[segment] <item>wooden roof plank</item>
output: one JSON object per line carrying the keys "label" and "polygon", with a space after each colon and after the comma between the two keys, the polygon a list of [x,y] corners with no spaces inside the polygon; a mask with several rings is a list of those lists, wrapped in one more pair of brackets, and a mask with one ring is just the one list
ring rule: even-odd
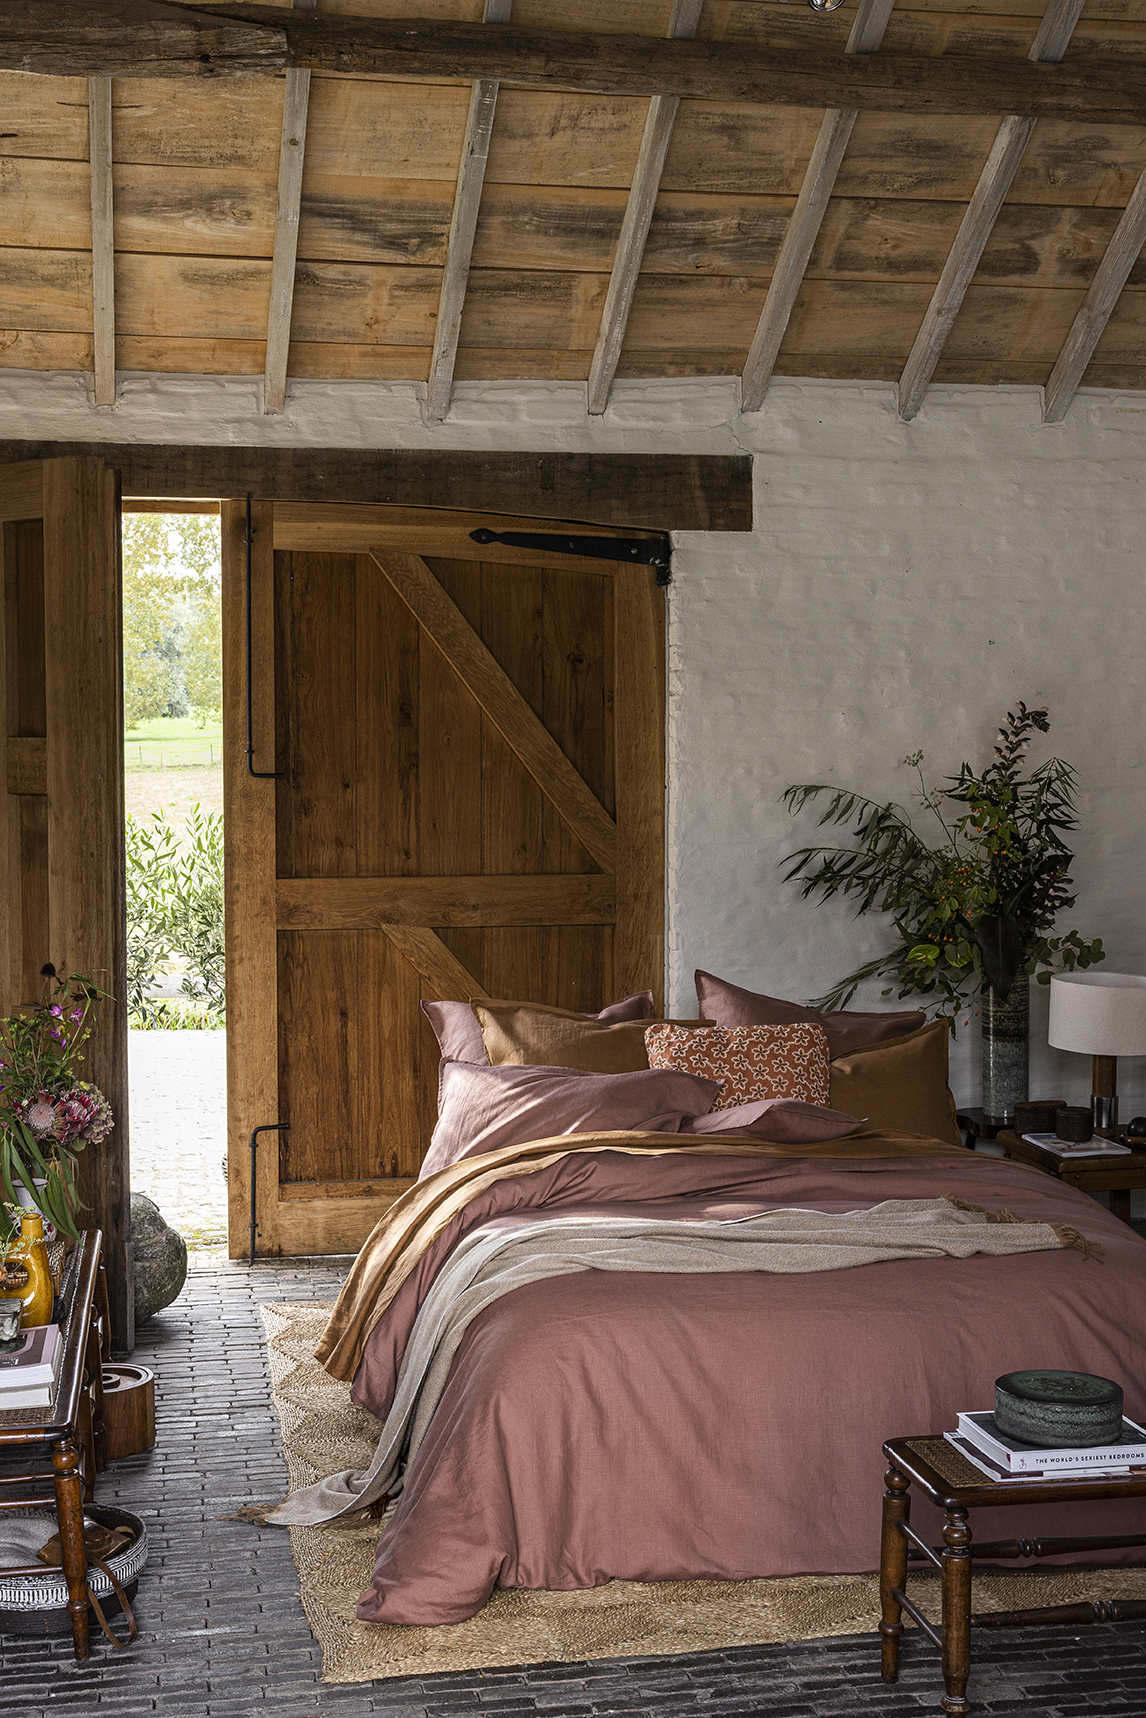
{"label": "wooden roof plank", "polygon": [[[295,281],[310,82],[310,71],[293,69],[286,72],[282,120],[278,187],[278,197],[264,367],[263,411],[271,416],[284,411]],[[317,0],[292,0],[299,10],[313,10]]]}
{"label": "wooden roof plank", "polygon": [[[898,396],[899,416],[908,422],[917,414],[927,387],[1032,134],[1035,120],[1010,114],[1003,119],[917,335],[900,380]],[[1055,64],[1062,58],[1086,0],[1050,0],[1029,54],[1032,61]]]}
{"label": "wooden roof plank", "polygon": [[112,83],[110,77],[91,78],[88,84],[91,217],[94,404],[114,406],[116,395],[115,306],[113,210]]}
{"label": "wooden roof plank", "polygon": [[[760,409],[801,284],[859,111],[854,108],[831,108],[825,113],[796,204],[782,240],[768,292],[742,374],[741,409],[746,412]],[[861,0],[846,50],[849,54],[875,52],[880,46],[895,0]]]}
{"label": "wooden roof plank", "polygon": [[1062,421],[1131,271],[1146,241],[1146,174],[1145,170],[1137,184],[1054,366],[1045,391],[1043,422],[1050,423]]}
{"label": "wooden roof plank", "polygon": [[[633,296],[651,226],[664,166],[680,103],[675,96],[654,96],[649,103],[636,169],[625,210],[588,380],[588,414],[604,414],[623,343]],[[674,0],[666,34],[668,38],[692,38],[695,34],[704,0]]]}

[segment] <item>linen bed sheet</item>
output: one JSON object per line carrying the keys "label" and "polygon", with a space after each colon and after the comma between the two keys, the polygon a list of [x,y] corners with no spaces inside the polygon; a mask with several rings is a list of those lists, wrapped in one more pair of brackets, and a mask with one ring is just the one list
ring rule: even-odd
{"label": "linen bed sheet", "polygon": [[[372,1585],[357,1609],[360,1619],[413,1624],[454,1623],[476,1614],[495,1586],[569,1590],[616,1579],[659,1580],[853,1572],[877,1568],[883,1439],[953,1427],[959,1410],[990,1406],[995,1376],[1026,1366],[1058,1366],[1099,1373],[1123,1382],[1130,1417],[1145,1415],[1146,1243],[1090,1200],[1033,1169],[918,1141],[933,1156],[773,1158],[577,1151],[573,1136],[552,1166],[481,1189],[425,1250],[368,1336],[351,1394],[381,1418],[392,1398],[405,1341],[437,1268],[463,1233],[502,1214],[527,1221],[529,1211],[723,1219],[788,1205],[843,1212],[894,1199],[951,1195],[1030,1220],[1072,1225],[1104,1251],[1101,1261],[1071,1249],[1015,1257],[895,1261],[815,1275],[619,1275],[591,1272],[531,1284],[503,1297],[477,1319],[460,1346],[434,1418],[380,1542]],[[1146,1531],[1146,1504],[1057,1506],[1055,1534]],[[1034,1506],[975,1512],[976,1537],[1014,1537],[1046,1531],[1046,1511]],[[939,1515],[916,1501],[912,1519],[938,1540]]]}

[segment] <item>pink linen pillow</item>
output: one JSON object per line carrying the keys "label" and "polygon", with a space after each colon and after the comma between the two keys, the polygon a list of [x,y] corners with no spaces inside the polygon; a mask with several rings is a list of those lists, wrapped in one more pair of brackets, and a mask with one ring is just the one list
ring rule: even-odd
{"label": "pink linen pillow", "polygon": [[[489,1065],[479,1023],[468,1001],[433,1001],[423,999],[420,1006],[428,1018],[437,1038],[442,1059]],[[595,1019],[607,1024],[654,1018],[653,991],[647,990],[609,1004],[597,1014],[583,1014],[568,1010],[570,1019]],[[513,1006],[501,1002],[498,1006]]]}
{"label": "pink linen pillow", "polygon": [[439,1118],[419,1176],[419,1180],[457,1161],[513,1144],[556,1135],[590,1131],[632,1130],[677,1133],[685,1119],[705,1114],[720,1091],[715,1083],[682,1071],[644,1069],[627,1073],[601,1074],[563,1068],[510,1065],[494,1067],[444,1060],[439,1076]]}
{"label": "pink linen pillow", "polygon": [[854,1132],[864,1124],[860,1119],[840,1111],[789,1099],[764,1099],[710,1112],[684,1121],[680,1130],[682,1134],[717,1135],[728,1133],[746,1133],[768,1142],[808,1144],[833,1140]]}
{"label": "pink linen pillow", "polygon": [[727,1028],[755,1025],[779,1025],[806,1022],[822,1025],[828,1035],[829,1055],[832,1060],[873,1044],[918,1030],[926,1023],[923,1010],[867,1013],[841,1010],[821,1011],[744,989],[704,971],[696,970],[695,978],[699,1015]]}
{"label": "pink linen pillow", "polygon": [[646,1048],[651,1069],[676,1069],[724,1084],[713,1109],[723,1110],[764,1098],[791,1098],[822,1107],[828,1105],[830,1088],[828,1044],[825,1029],[817,1024],[764,1025],[727,1028],[716,1026],[693,1028],[657,1023],[645,1028]]}

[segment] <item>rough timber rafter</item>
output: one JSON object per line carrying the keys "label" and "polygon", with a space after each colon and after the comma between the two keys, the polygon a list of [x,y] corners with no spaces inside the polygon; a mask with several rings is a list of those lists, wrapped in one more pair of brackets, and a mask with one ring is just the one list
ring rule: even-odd
{"label": "rough timber rafter", "polygon": [[107,76],[89,79],[89,141],[91,197],[94,401],[96,405],[114,405],[116,396],[114,254],[112,163],[112,81]]}
{"label": "rough timber rafter", "polygon": [[[266,414],[279,414],[284,410],[294,292],[310,78],[309,70],[287,70],[285,81],[277,205],[264,375],[263,409]],[[314,10],[316,0],[293,0],[299,10]]]}
{"label": "rough timber rafter", "polygon": [[[449,410],[463,307],[479,211],[499,86],[496,80],[478,79],[473,86],[462,147],[429,374],[427,412],[431,419],[442,420]],[[508,23],[512,0],[485,0],[484,23]]]}
{"label": "rough timber rafter", "polygon": [[[605,410],[620,354],[655,206],[659,185],[679,106],[679,97],[653,96],[647,114],[635,173],[623,220],[589,376],[588,389],[588,414],[601,415]],[[704,0],[675,0],[666,35],[670,38],[694,37]]]}
{"label": "rough timber rafter", "polygon": [[1145,171],[1138,181],[1065,342],[1045,390],[1044,422],[1055,423],[1062,421],[1132,269],[1146,240],[1146,175]]}
{"label": "rough timber rafter", "polygon": [[[815,241],[819,232],[858,112],[857,108],[832,108],[825,114],[795,208],[786,228],[765,301],[742,377],[742,411],[755,411],[761,406]],[[850,54],[875,52],[879,48],[895,0],[861,0],[846,49]]]}
{"label": "rough timber rafter", "polygon": [[786,106],[848,107],[891,114],[1014,114],[1087,123],[1136,124],[1146,121],[1146,67],[1124,60],[1079,59],[1063,66],[992,56],[848,55],[825,48],[763,48],[751,43],[527,30],[514,26],[299,13],[282,7],[235,6],[208,14],[148,0],[86,0],[82,9],[71,0],[29,0],[0,14],[0,68],[60,75],[203,76],[273,70],[284,65],[355,75],[378,75],[393,79],[492,78],[529,88],[637,95],[664,95]]}
{"label": "rough timber rafter", "polygon": [[[917,414],[953,323],[985,249],[1034,129],[1035,120],[1010,114],[1003,119],[909,355],[899,383],[899,415],[908,421]],[[1086,0],[1050,0],[1028,57],[1034,62],[1055,63],[1062,59]]]}

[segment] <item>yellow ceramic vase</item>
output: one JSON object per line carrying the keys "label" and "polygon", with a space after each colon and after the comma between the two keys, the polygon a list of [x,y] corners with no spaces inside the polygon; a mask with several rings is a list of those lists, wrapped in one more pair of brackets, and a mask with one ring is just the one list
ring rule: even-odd
{"label": "yellow ceramic vase", "polygon": [[29,1213],[22,1216],[20,1237],[9,1250],[9,1259],[22,1263],[28,1273],[28,1279],[23,1287],[15,1291],[14,1296],[22,1301],[21,1328],[46,1324],[51,1320],[54,1298],[54,1292],[44,1234],[42,1216],[38,1213]]}

